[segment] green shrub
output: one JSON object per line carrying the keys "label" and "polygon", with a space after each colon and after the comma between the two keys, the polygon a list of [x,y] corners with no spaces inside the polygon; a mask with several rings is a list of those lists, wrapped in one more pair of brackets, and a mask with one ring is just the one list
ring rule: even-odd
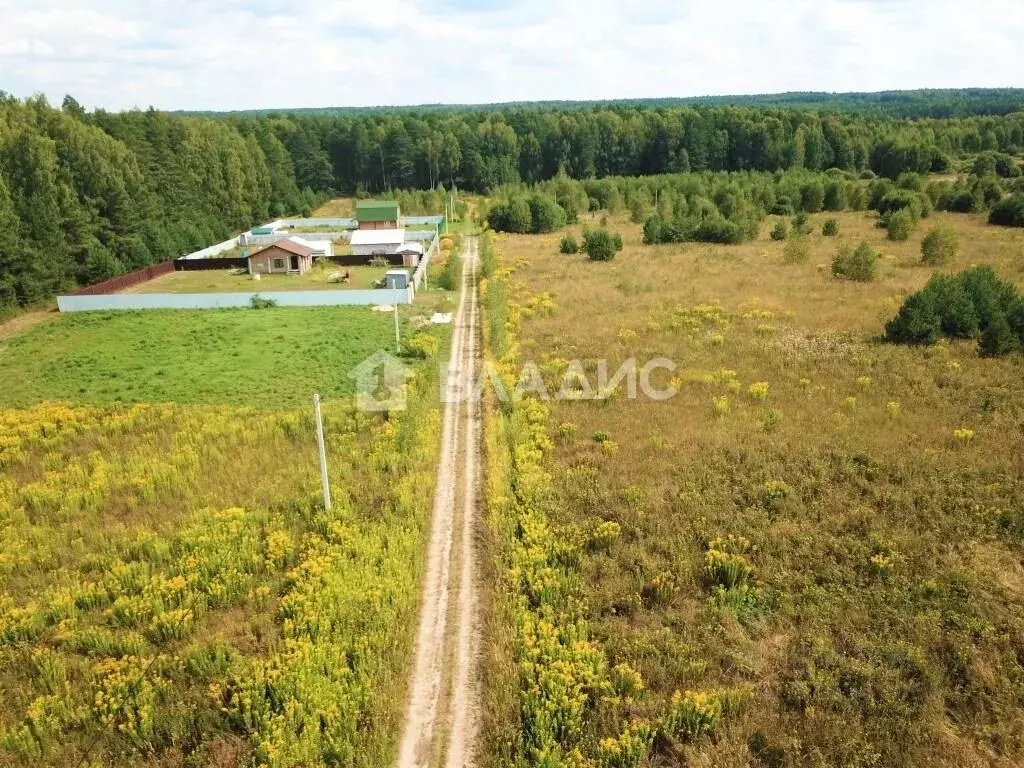
{"label": "green shrub", "polygon": [[808,215],[804,212],[800,212],[794,217],[792,225],[792,232],[794,236],[802,236],[810,233],[811,229]]}
{"label": "green shrub", "polygon": [[583,249],[587,254],[589,259],[593,261],[610,261],[623,246],[621,238],[617,233],[612,233],[605,229],[587,231],[584,236]]}
{"label": "green shrub", "polygon": [[936,226],[926,235],[922,242],[922,262],[929,266],[940,266],[948,263],[956,257],[958,250],[958,240],[956,232],[951,227],[941,226]]}
{"label": "green shrub", "polygon": [[264,297],[258,294],[254,294],[250,300],[250,305],[252,309],[260,310],[263,309],[273,308],[278,306],[278,302],[273,299]]}
{"label": "green shrub", "polygon": [[932,345],[941,337],[941,318],[931,295],[924,292],[919,292],[908,297],[897,314],[886,326],[885,335],[887,340],[899,343],[919,345]]}
{"label": "green shrub", "polygon": [[896,317],[886,325],[885,336],[891,342],[913,344],[930,344],[942,337],[966,339],[980,337],[979,350],[985,356],[1002,356],[1020,349],[1024,339],[1024,298],[1012,283],[1001,280],[990,267],[976,267],[953,276],[936,274],[923,289],[907,298]]}
{"label": "green shrub", "polygon": [[789,227],[785,221],[780,221],[772,228],[770,235],[771,239],[775,241],[783,241],[787,239],[789,235]]}
{"label": "green shrub", "polygon": [[832,266],[832,272],[837,277],[860,282],[869,282],[875,278],[877,270],[877,255],[867,242],[862,242],[856,249],[852,249],[848,246],[841,247],[833,259]]}
{"label": "green shrub", "polygon": [[809,260],[810,254],[810,246],[806,237],[801,236],[792,238],[787,242],[783,252],[783,258],[785,263],[790,264],[800,264],[805,263]]}
{"label": "green shrub", "polygon": [[979,352],[986,357],[1000,357],[1019,350],[1021,346],[1021,338],[1013,332],[1005,314],[997,312],[993,314],[983,331],[979,343]]}
{"label": "green shrub", "polygon": [[694,231],[693,239],[699,242],[727,244],[738,244],[743,242],[745,238],[745,233],[738,223],[723,217],[711,217],[702,220]]}
{"label": "green shrub", "polygon": [[552,232],[565,226],[567,218],[565,210],[552,198],[545,195],[537,194],[531,197],[529,203],[531,214],[531,232],[541,234]]}
{"label": "green shrub", "polygon": [[791,199],[785,195],[780,195],[772,207],[770,212],[772,215],[785,216],[790,216],[794,215],[795,210]]}
{"label": "green shrub", "polygon": [[487,220],[490,226],[494,231],[515,233],[522,234],[529,233],[533,225],[533,217],[529,200],[521,195],[508,200],[499,202],[492,205],[487,215]]}
{"label": "green shrub", "polygon": [[839,223],[837,219],[831,218],[824,222],[822,230],[822,234],[827,237],[834,237],[839,235]]}
{"label": "green shrub", "polygon": [[1010,197],[995,204],[990,213],[989,224],[1014,227],[1024,227],[1024,192],[1017,192]]}
{"label": "green shrub", "polygon": [[886,225],[889,240],[894,241],[907,241],[917,225],[917,221],[912,212],[908,209],[902,209],[890,213],[887,218]]}
{"label": "green shrub", "polygon": [[570,235],[567,235],[561,239],[559,248],[560,253],[569,255],[578,253],[580,249],[576,238]]}

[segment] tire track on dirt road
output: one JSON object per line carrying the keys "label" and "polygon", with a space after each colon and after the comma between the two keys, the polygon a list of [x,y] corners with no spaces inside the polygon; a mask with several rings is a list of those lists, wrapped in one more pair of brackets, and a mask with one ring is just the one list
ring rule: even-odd
{"label": "tire track on dirt road", "polygon": [[478,631],[475,585],[476,575],[474,542],[479,508],[480,404],[476,390],[479,320],[476,280],[477,239],[468,237],[463,259],[462,283],[455,319],[448,373],[445,382],[445,405],[440,456],[412,678],[397,768],[472,768],[478,705],[477,685]]}

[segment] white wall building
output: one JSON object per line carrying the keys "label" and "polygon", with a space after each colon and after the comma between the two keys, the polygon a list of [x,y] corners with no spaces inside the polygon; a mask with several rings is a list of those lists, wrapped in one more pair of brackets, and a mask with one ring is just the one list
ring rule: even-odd
{"label": "white wall building", "polygon": [[352,233],[350,243],[354,255],[367,257],[396,255],[405,245],[405,229],[384,229],[376,230],[360,229]]}

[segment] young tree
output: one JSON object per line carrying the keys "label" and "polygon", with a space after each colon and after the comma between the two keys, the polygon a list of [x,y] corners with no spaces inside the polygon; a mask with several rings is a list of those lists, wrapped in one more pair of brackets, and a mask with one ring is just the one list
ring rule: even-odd
{"label": "young tree", "polygon": [[956,257],[958,250],[958,239],[955,230],[950,227],[940,225],[933,228],[925,237],[922,242],[922,262],[929,266],[939,266],[949,263]]}
{"label": "young tree", "polygon": [[778,221],[771,231],[770,236],[773,241],[785,241],[789,236],[789,227],[785,221]]}
{"label": "young tree", "polygon": [[900,209],[888,215],[886,225],[889,240],[894,241],[907,241],[917,225],[917,221],[909,209]]}
{"label": "young tree", "polygon": [[622,247],[621,237],[616,233],[611,233],[605,229],[589,230],[584,236],[583,249],[587,254],[589,259],[593,261],[610,261]]}
{"label": "young tree", "polygon": [[833,274],[837,277],[860,282],[869,282],[874,279],[877,271],[877,255],[867,242],[862,242],[855,250],[847,246],[841,247],[833,259],[832,266]]}

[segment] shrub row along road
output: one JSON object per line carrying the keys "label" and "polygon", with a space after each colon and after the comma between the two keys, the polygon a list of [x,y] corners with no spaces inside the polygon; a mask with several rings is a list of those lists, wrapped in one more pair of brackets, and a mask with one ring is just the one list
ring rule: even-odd
{"label": "shrub row along road", "polygon": [[445,386],[445,405],[441,452],[428,551],[414,669],[397,768],[467,768],[472,765],[478,703],[477,688],[478,627],[475,600],[474,531],[478,517],[481,419],[479,393],[475,391],[478,363],[478,300],[476,284],[477,241],[467,238],[458,308],[455,317],[450,361]]}

